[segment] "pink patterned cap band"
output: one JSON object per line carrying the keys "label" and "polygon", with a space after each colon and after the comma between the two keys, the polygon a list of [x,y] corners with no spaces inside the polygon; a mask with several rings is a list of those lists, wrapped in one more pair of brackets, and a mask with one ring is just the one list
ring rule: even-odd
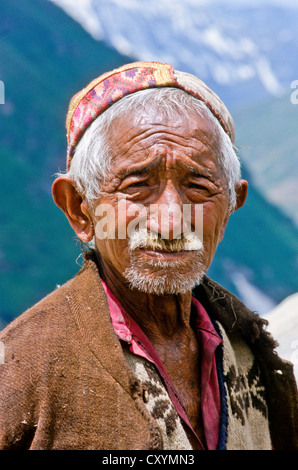
{"label": "pink patterned cap band", "polygon": [[132,93],[149,88],[164,87],[174,87],[179,88],[189,93],[205,103],[234,143],[235,137],[235,129],[232,117],[222,101],[206,84],[193,75],[175,70],[171,65],[158,62],[135,62],[123,66],[110,72],[104,74],[94,80],[86,87],[74,96],[70,102],[66,123],[68,144],[67,159],[67,168],[68,170],[77,144],[86,130],[95,119],[108,108],[123,97]]}

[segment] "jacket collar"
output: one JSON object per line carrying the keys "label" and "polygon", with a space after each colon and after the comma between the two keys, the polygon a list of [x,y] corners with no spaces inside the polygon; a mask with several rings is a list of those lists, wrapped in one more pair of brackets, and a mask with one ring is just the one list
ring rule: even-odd
{"label": "jacket collar", "polygon": [[68,284],[69,295],[67,295],[67,299],[82,337],[82,340],[87,346],[98,360],[103,368],[129,393],[134,393],[137,388],[137,382],[124,357],[121,345],[114,331],[111,320],[106,295],[103,288],[99,274],[97,265],[93,259],[85,259],[84,266]]}

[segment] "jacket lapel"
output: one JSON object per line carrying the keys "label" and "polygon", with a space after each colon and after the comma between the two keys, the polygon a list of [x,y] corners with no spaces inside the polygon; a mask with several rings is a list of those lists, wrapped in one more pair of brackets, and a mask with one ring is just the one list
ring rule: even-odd
{"label": "jacket lapel", "polygon": [[102,366],[127,392],[131,392],[132,386],[136,387],[135,378],[124,357],[121,345],[114,331],[110,317],[108,304],[104,290],[102,286],[97,266],[92,260],[86,260],[84,267],[69,283],[69,294],[67,299],[83,339]]}

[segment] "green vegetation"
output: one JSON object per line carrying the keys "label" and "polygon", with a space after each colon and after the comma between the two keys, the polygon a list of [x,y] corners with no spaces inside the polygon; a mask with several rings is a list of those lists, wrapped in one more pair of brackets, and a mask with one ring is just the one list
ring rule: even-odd
{"label": "green vegetation", "polygon": [[259,103],[235,111],[233,115],[237,125],[237,144],[250,147],[242,152],[244,161],[250,171],[254,176],[254,182],[269,200],[276,204],[298,224],[298,200],[297,191],[298,169],[297,161],[298,157],[298,141],[297,136],[298,106],[292,103],[290,97],[293,90],[289,88],[288,92],[277,98],[269,98]]}

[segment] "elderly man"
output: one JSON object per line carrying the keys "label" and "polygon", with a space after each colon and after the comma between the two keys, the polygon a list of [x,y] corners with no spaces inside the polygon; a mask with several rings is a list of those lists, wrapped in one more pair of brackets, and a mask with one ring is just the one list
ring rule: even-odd
{"label": "elderly man", "polygon": [[275,342],[265,330],[265,321],[248,310],[238,299],[207,277],[206,273],[224,233],[230,214],[245,203],[248,185],[240,176],[239,163],[234,148],[234,123],[228,111],[220,99],[198,78],[175,70],[168,64],[138,62],[121,67],[97,78],[72,99],[67,118],[68,148],[67,173],[58,176],[53,185],[53,196],[56,203],[64,212],[79,239],[86,245],[84,267],[75,277],[22,315],[4,330],[1,337],[5,350],[5,359],[1,365],[0,441],[2,449],[115,449],[125,450],[282,449],[297,449],[297,391],[291,365],[280,359],[274,350]]}

